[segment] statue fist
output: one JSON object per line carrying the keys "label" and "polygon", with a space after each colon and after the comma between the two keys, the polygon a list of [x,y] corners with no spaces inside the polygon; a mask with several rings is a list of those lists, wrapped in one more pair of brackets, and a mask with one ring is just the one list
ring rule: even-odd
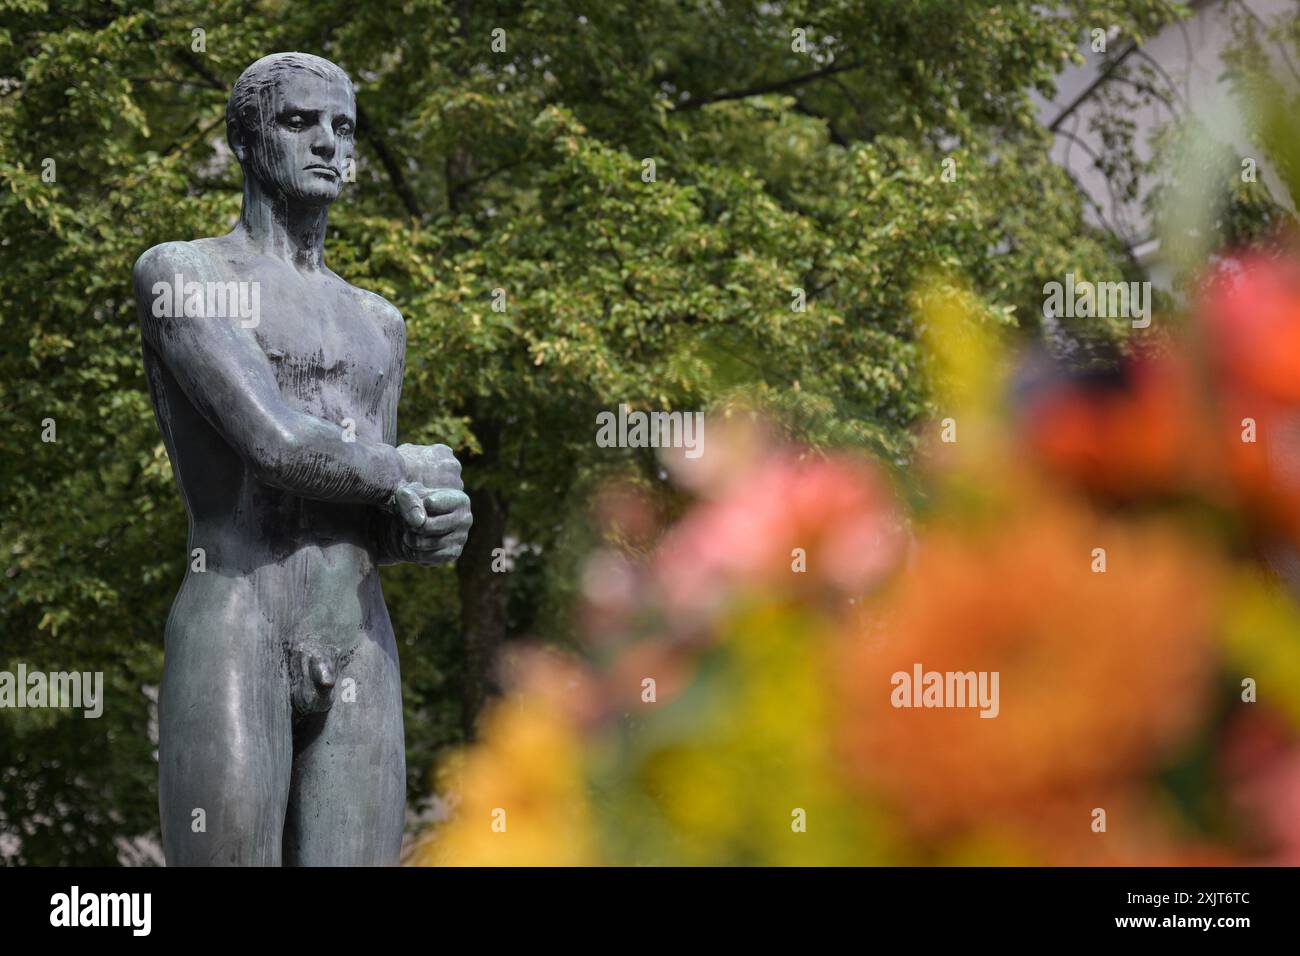
{"label": "statue fist", "polygon": [[406,443],[398,446],[397,450],[402,459],[407,480],[420,483],[430,489],[452,488],[459,491],[464,489],[461,477],[461,466],[449,446],[441,444],[426,446]]}
{"label": "statue fist", "polygon": [[409,561],[430,566],[448,563],[458,558],[465,544],[472,521],[470,500],[463,490],[459,462],[446,445],[421,446],[405,444],[398,448],[406,468],[408,480],[394,493],[394,508],[406,526],[402,541],[403,556]]}

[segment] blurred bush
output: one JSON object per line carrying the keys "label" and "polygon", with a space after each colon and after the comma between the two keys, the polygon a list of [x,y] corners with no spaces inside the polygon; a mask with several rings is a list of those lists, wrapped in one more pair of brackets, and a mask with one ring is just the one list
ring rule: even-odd
{"label": "blurred bush", "polygon": [[[736,408],[707,422],[708,452],[695,462],[666,451],[663,463],[691,504],[674,520],[669,501],[634,487],[611,487],[592,510],[603,544],[588,556],[577,623],[585,643],[577,655],[536,647],[507,661],[506,693],[480,742],[445,765],[437,785],[459,803],[452,820],[430,831],[410,855],[414,863],[816,864],[951,863],[1150,864],[1300,862],[1300,617],[1294,599],[1300,481],[1294,337],[1300,334],[1300,290],[1293,253],[1228,258],[1208,274],[1178,331],[1137,343],[1114,374],[1078,376],[1036,353],[1012,353],[958,285],[933,278],[915,295],[940,419],[919,433],[925,455],[905,485],[863,458],[798,447],[755,413]],[[987,675],[984,700],[928,707],[910,678],[929,672]]]}

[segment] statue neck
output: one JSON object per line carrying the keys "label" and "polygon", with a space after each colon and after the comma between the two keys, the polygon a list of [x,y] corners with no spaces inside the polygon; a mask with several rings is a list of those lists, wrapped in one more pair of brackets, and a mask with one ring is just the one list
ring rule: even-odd
{"label": "statue neck", "polygon": [[265,254],[279,258],[305,271],[318,271],[323,268],[323,252],[328,206],[297,203],[266,190],[256,176],[247,171],[244,177],[243,201],[238,228]]}

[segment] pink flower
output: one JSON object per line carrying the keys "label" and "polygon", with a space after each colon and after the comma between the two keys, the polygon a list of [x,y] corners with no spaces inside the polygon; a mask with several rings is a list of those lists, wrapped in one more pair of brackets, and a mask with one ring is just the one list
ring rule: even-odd
{"label": "pink flower", "polygon": [[787,451],[769,457],[748,474],[735,480],[722,498],[698,506],[664,538],[655,557],[653,574],[670,615],[705,616],[743,593],[776,598],[818,592],[841,598],[859,593],[882,578],[900,560],[905,542],[902,521],[889,492],[875,470],[852,457],[810,458]]}

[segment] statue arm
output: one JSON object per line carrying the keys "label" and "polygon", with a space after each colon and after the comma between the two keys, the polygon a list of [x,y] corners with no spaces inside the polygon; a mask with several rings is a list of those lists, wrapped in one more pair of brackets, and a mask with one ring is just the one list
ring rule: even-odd
{"label": "statue arm", "polygon": [[[434,513],[426,516],[423,534],[412,533],[409,522],[391,512],[375,512],[372,516],[372,533],[379,565],[417,563],[428,567],[444,564],[458,557],[471,521],[468,498],[464,495],[460,464],[448,446],[403,444],[397,447],[407,476],[419,485]],[[383,416],[383,438],[389,444],[395,444],[397,435],[397,408],[404,376],[405,343],[404,330],[398,315],[399,339],[393,376],[384,399]]]}
{"label": "statue arm", "polygon": [[[408,525],[389,510],[372,513],[372,537],[375,542],[378,565],[390,565],[406,563],[411,560],[403,546],[403,535]],[[405,356],[405,325],[399,325],[400,340],[396,358],[396,366],[390,379],[384,399],[383,412],[383,438],[388,445],[395,445],[397,429],[396,416],[404,376]]]}
{"label": "statue arm", "polygon": [[158,353],[198,411],[246,461],[259,480],[307,498],[384,505],[406,480],[401,456],[392,445],[345,440],[342,426],[289,407],[283,400],[271,366],[250,329],[243,328],[238,319],[154,316],[155,283],[191,282],[225,281],[205,255],[187,243],[167,243],[149,250],[137,261],[134,272],[135,291],[144,339]]}

